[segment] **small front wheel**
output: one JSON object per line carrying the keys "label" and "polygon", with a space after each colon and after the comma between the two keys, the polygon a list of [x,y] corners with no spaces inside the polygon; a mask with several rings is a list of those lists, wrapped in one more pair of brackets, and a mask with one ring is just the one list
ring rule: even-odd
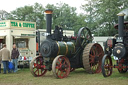
{"label": "small front wheel", "polygon": [[68,76],[70,72],[70,63],[68,58],[63,55],[58,55],[60,56],[57,56],[54,60],[52,64],[52,71],[54,75],[56,78],[60,78],[60,79],[64,78]]}
{"label": "small front wheel", "polygon": [[43,65],[43,63],[44,61],[42,56],[38,56],[36,57],[31,61],[30,66],[30,70],[33,76],[38,77],[42,76],[48,71],[45,69],[45,65]]}
{"label": "small front wheel", "polygon": [[104,77],[107,77],[111,75],[112,73],[112,58],[108,55],[107,54],[105,55],[104,56],[102,60],[102,66],[101,64],[102,68],[102,73]]}
{"label": "small front wheel", "polygon": [[126,68],[124,68],[122,67],[127,65],[125,64],[124,63],[125,60],[123,59],[119,60],[117,60],[117,62],[118,68],[117,68],[120,74],[121,73],[126,73],[128,69]]}

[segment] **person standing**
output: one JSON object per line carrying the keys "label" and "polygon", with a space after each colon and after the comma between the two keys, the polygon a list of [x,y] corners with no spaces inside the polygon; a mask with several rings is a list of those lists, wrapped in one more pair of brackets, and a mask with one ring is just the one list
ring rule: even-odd
{"label": "person standing", "polygon": [[14,72],[17,72],[18,68],[17,70],[18,64],[18,62],[19,52],[16,46],[16,44],[13,44],[13,48],[11,54],[12,63],[14,64]]}
{"label": "person standing", "polygon": [[1,67],[2,57],[0,55],[0,74],[1,72]]}
{"label": "person standing", "polygon": [[3,47],[0,51],[0,57],[2,57],[2,61],[4,69],[4,72],[2,73],[6,74],[6,71],[7,69],[9,74],[10,72],[10,71],[8,67],[9,61],[10,60],[11,62],[10,51],[6,48],[6,44],[3,44]]}

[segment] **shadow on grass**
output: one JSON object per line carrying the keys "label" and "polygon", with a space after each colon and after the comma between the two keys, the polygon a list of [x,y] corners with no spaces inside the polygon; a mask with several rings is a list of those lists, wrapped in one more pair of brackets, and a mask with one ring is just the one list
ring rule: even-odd
{"label": "shadow on grass", "polygon": [[110,77],[113,78],[117,78],[124,79],[128,79],[128,71],[127,73],[123,73],[115,72],[114,74],[114,71]]}
{"label": "shadow on grass", "polygon": [[80,68],[78,69],[76,69],[72,72],[69,73],[76,74],[78,73],[79,74],[89,74],[84,70],[86,69]]}
{"label": "shadow on grass", "polygon": [[[107,77],[103,77],[103,79],[128,79],[128,72],[124,73],[120,73],[116,70],[118,69],[113,69],[112,74],[111,76]],[[101,72],[101,74],[102,74],[102,73]],[[102,77],[101,76],[101,78],[102,78]]]}

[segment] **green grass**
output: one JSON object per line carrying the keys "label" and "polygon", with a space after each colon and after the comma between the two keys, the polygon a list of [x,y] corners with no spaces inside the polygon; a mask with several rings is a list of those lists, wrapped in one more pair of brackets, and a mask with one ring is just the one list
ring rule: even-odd
{"label": "green grass", "polygon": [[0,85],[127,85],[128,81],[128,73],[122,74],[118,73],[118,72],[115,68],[112,75],[112,76],[105,78],[102,76],[102,73],[98,74],[89,74],[84,71],[84,69],[76,69],[75,71],[71,72],[69,76],[67,78],[61,79],[56,79],[53,75],[53,73],[48,71],[45,75],[46,76],[40,77],[33,77],[29,70],[30,69],[21,69],[23,70],[19,70],[17,73],[5,74],[0,74]]}

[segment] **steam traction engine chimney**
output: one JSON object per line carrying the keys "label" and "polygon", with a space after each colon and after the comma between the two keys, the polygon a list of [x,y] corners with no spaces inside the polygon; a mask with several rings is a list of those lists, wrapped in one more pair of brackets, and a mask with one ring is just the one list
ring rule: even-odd
{"label": "steam traction engine chimney", "polygon": [[115,46],[113,49],[113,55],[117,57],[119,58],[117,59],[121,59],[125,57],[126,55],[126,49],[124,45],[124,35],[125,37],[124,30],[124,15],[126,14],[121,13],[117,14],[118,16],[118,36],[116,40],[117,45],[116,43]]}
{"label": "steam traction engine chimney", "polygon": [[51,32],[52,20],[52,12],[54,12],[50,9],[46,10],[45,9],[46,17],[46,27],[47,31],[46,29],[47,35],[46,33],[48,39],[50,34],[51,36]]}
{"label": "steam traction engine chimney", "polygon": [[126,14],[122,13],[117,14],[118,16],[118,29],[119,37],[123,37],[124,24],[124,15]]}

